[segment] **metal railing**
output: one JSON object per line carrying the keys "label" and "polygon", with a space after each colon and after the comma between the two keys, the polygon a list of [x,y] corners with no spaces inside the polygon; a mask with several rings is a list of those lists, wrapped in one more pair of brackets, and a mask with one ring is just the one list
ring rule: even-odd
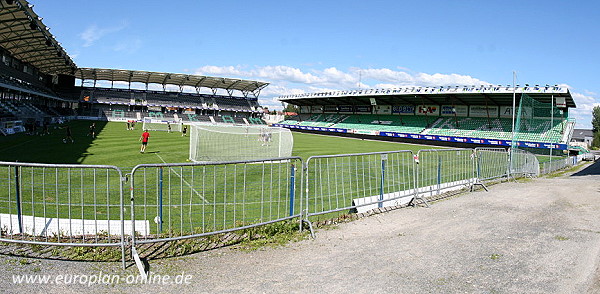
{"label": "metal railing", "polygon": [[123,176],[120,169],[114,166],[49,164],[0,162],[0,242],[21,243],[41,245],[74,246],[118,246],[122,247],[123,263],[125,254],[125,228],[123,198]]}
{"label": "metal railing", "polygon": [[453,190],[468,187],[476,183],[476,161],[475,150],[471,149],[434,149],[432,150],[420,150],[417,154],[419,162],[417,170],[416,183],[419,195],[427,197],[441,194]]}
{"label": "metal railing", "polygon": [[510,159],[509,174],[512,176],[518,175],[525,176],[540,176],[540,164],[537,158],[534,154],[524,150],[518,149],[509,149],[509,154],[512,158]]}
{"label": "metal railing", "polygon": [[508,175],[509,161],[510,159],[509,154],[505,148],[475,148],[476,160],[476,176],[480,181],[484,181],[507,177]]}
{"label": "metal railing", "polygon": [[540,164],[540,174],[546,174],[554,172],[577,164],[578,160],[577,156],[572,156],[570,157],[563,157],[558,159],[554,159]]}
{"label": "metal railing", "polygon": [[305,167],[305,178],[306,182],[303,209],[307,211],[307,215],[311,216],[342,211],[364,211],[383,206],[398,205],[410,201],[415,194],[415,163],[412,151],[393,151],[391,152],[380,152],[336,155],[318,156],[313,156],[307,159]]}
{"label": "metal railing", "polygon": [[[0,162],[0,242],[22,243],[51,246],[120,246],[124,265],[126,248],[134,250],[136,245],[187,239],[235,231],[291,219],[305,221],[323,215],[362,212],[385,207],[403,205],[420,200],[427,204],[426,199],[449,191],[467,188],[485,181],[516,175],[537,175],[577,163],[575,157],[552,161],[540,165],[534,155],[525,151],[512,150],[513,165],[509,166],[509,151],[499,148],[479,148],[475,149],[445,149],[412,151],[398,151],[319,156],[309,157],[304,164],[300,157],[247,161],[212,163],[144,164],[136,165],[127,176],[117,167],[100,165],[76,165]],[[123,188],[129,186],[129,202],[125,204]]]}
{"label": "metal railing", "polygon": [[151,243],[161,241],[170,241],[191,238],[232,231],[299,217],[301,212],[299,198],[295,194],[301,182],[301,173],[296,173],[297,169],[302,167],[302,159],[297,157],[262,160],[215,163],[159,164],[143,164],[135,166],[130,175],[131,212],[133,244]]}

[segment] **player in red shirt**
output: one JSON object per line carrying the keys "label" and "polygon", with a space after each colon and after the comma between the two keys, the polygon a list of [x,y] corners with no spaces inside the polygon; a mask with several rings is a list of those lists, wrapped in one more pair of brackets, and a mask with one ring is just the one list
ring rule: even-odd
{"label": "player in red shirt", "polygon": [[147,145],[150,134],[149,135],[148,130],[145,130],[142,134],[140,138],[140,140],[142,143],[140,151],[140,153],[144,153]]}

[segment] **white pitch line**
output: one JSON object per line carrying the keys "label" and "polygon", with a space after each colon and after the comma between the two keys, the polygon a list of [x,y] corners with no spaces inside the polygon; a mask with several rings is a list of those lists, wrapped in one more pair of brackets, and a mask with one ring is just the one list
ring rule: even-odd
{"label": "white pitch line", "polygon": [[[193,192],[201,198],[204,202],[205,203],[211,203],[203,197],[200,193],[196,191],[190,183],[186,181],[184,177],[183,177],[179,174],[173,168],[169,167],[169,169],[173,171],[176,175],[182,179],[184,183],[190,187]],[[157,153],[154,154],[164,163],[166,163],[162,157]]]}

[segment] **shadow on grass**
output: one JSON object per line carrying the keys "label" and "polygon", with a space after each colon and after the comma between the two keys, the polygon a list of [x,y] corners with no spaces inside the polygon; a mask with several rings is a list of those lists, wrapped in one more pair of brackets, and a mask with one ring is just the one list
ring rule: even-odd
{"label": "shadow on grass", "polygon": [[[103,130],[107,123],[106,121],[73,121],[62,125],[54,125],[49,128],[50,134],[46,135],[36,135],[18,134],[0,138],[0,161],[15,162],[15,161],[22,162],[76,164],[81,163],[86,157],[90,155],[87,151],[95,139],[89,135],[91,123],[95,123],[95,131],[97,136]],[[74,143],[64,143],[63,140],[66,136],[66,129],[63,127],[70,126]]]}

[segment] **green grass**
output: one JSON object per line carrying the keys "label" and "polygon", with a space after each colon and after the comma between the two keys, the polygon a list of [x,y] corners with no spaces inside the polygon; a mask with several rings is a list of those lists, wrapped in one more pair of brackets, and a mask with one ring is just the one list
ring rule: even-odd
{"label": "green grass", "polygon": [[44,136],[32,136],[20,134],[0,138],[0,161],[11,161],[47,163],[59,163],[97,165],[113,165],[123,168],[130,168],[138,164],[147,163],[162,163],[161,158],[168,162],[185,162],[189,154],[189,137],[181,137],[181,133],[152,132],[145,155],[139,152],[140,144],[139,139],[142,133],[141,124],[136,124],[136,130],[128,131],[125,123],[115,122],[96,122],[97,137],[93,139],[87,135],[91,121],[75,121],[69,123],[75,143],[63,143],[62,139],[65,137],[65,130],[55,126],[50,128],[51,134]]}
{"label": "green grass", "polygon": [[[276,219],[289,215],[289,184],[291,168],[288,162],[269,164],[250,164],[157,168],[141,168],[124,185],[125,218],[130,219],[129,202],[129,184],[134,182],[135,220],[148,220],[151,226],[150,233],[165,236],[183,235],[191,232],[200,233]],[[126,124],[117,122],[96,122],[97,138],[88,137],[90,121],[74,121],[69,123],[75,142],[62,143],[66,131],[60,127],[50,127],[51,135],[33,136],[21,134],[0,138],[0,161],[98,165],[111,165],[120,168],[126,175],[137,164],[164,163],[186,163],[189,151],[189,137],[182,137],[180,133],[152,131],[146,153],[141,155],[139,138],[142,132],[140,123],[134,131],[126,130]],[[16,183],[20,182],[19,194],[23,214],[39,217],[96,220],[118,219],[120,211],[119,174],[113,169],[76,169],[24,167],[17,169],[7,166],[0,168],[0,213],[16,214]],[[359,153],[382,151],[430,149],[432,147],[396,143],[295,133],[293,155],[304,159],[316,155]],[[161,229],[154,221],[161,208],[164,221]],[[297,163],[296,184],[298,188],[302,180],[302,170]],[[300,202],[296,200],[294,210],[298,214]]]}
{"label": "green grass", "polygon": [[419,149],[438,149],[443,148],[427,145],[406,144],[395,142],[390,142],[369,140],[319,135],[303,133],[293,133],[294,143],[293,155],[306,159],[311,156],[340,154],[361,153],[403,150],[410,150],[416,153]]}
{"label": "green grass", "polygon": [[[65,131],[54,126],[50,128],[51,134],[46,136],[31,136],[23,134],[18,134],[0,138],[0,161],[14,162],[61,163],[95,165],[113,165],[127,170],[138,164],[157,163],[185,163],[189,157],[189,137],[183,137],[177,132],[169,133],[162,131],[152,131],[148,146],[145,154],[139,153],[140,144],[139,139],[142,132],[142,124],[136,124],[136,130],[128,131],[124,122],[96,122],[97,137],[93,139],[87,135],[91,121],[74,121],[69,123],[75,143],[62,143],[65,136]],[[306,159],[311,156],[319,155],[401,150],[433,149],[437,147],[422,145],[406,144],[391,142],[364,140],[293,132],[294,142],[293,156],[298,156]]]}

